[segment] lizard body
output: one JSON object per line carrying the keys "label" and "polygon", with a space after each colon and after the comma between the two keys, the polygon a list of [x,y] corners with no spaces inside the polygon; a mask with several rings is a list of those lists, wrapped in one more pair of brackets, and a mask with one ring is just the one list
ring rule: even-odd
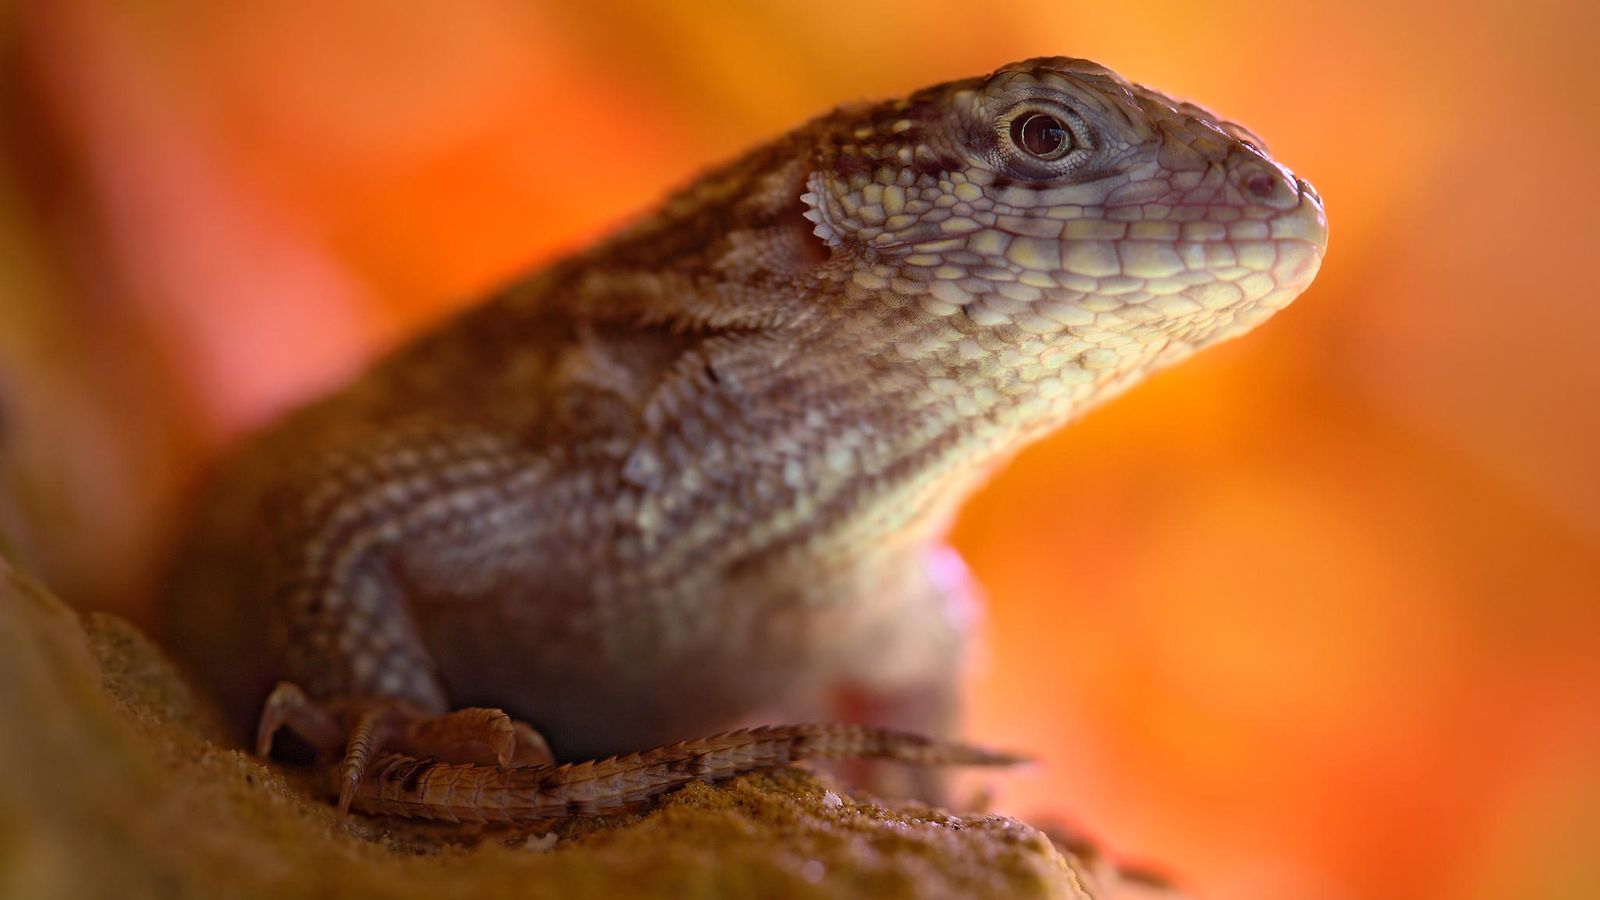
{"label": "lizard body", "polygon": [[197,517],[174,577],[165,626],[171,643],[243,721],[280,681],[263,717],[262,750],[286,723],[343,763],[343,803],[362,795],[363,771],[386,750],[433,751],[450,742],[497,748],[479,762],[549,763],[524,721],[538,727],[561,760],[624,754],[750,722],[850,714],[878,725],[941,734],[954,727],[956,677],[971,586],[941,537],[960,500],[1013,452],[1162,367],[1259,323],[1309,285],[1327,238],[1320,199],[1241,129],[1081,60],[1039,58],[886,102],[841,107],[709,174],[612,238],[537,273],[390,355],[349,388],[286,417],[228,464]]}

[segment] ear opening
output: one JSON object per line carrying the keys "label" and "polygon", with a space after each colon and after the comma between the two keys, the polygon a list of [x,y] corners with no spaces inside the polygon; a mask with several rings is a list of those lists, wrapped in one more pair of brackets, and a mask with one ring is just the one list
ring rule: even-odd
{"label": "ear opening", "polygon": [[831,256],[831,250],[841,242],[829,226],[821,223],[820,212],[814,204],[816,194],[808,189],[787,206],[780,215],[778,224],[788,235],[798,255],[803,255],[810,264],[819,264],[827,261]]}
{"label": "ear opening", "polygon": [[806,190],[798,197],[804,209],[801,215],[814,226],[810,229],[814,236],[831,248],[839,246],[842,242],[842,238],[832,219],[827,203],[828,196],[820,173],[812,172],[806,179]]}
{"label": "ear opening", "polygon": [[826,262],[831,258],[833,248],[841,242],[837,239],[829,241],[826,236],[834,234],[831,227],[820,223],[822,216],[815,204],[817,195],[811,186],[817,183],[815,173],[798,172],[786,178],[782,196],[786,198],[771,216],[770,223],[763,230],[769,249],[763,257],[763,265],[787,274],[801,271]]}

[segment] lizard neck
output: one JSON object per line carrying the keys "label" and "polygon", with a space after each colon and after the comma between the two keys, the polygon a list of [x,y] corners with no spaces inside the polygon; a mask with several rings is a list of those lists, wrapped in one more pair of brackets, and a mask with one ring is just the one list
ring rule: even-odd
{"label": "lizard neck", "polygon": [[[864,246],[823,247],[795,208],[792,216],[771,199],[771,214],[699,242],[684,238],[715,213],[690,204],[673,208],[537,279],[520,296],[525,306],[597,333],[610,321],[635,341],[655,333],[659,352],[601,344],[607,368],[639,368],[623,401],[636,410],[637,423],[621,465],[641,557],[678,559],[684,570],[721,571],[720,562],[784,552],[839,562],[870,550],[938,539],[961,503],[1005,458],[1101,402],[1183,350],[1152,341],[1138,354],[1108,354],[1062,328],[1040,334],[934,309],[928,286]],[[804,181],[804,171],[796,166],[777,179],[791,186]],[[661,254],[659,230],[676,235],[672,253]]]}
{"label": "lizard neck", "polygon": [[962,502],[1013,454],[1139,381],[1148,372],[1188,353],[1187,346],[1152,345],[1143,357],[1121,358],[1112,366],[1065,333],[1038,334],[982,326],[963,316],[928,315],[915,295],[909,299],[878,277],[853,277],[841,295],[826,305],[847,315],[818,328],[809,345],[817,358],[833,360],[833,373],[818,372],[811,377],[837,385],[836,428],[824,428],[817,436],[829,446],[843,484],[834,491],[846,513],[841,514],[838,538],[847,544],[875,544],[897,533],[924,540],[942,534]]}
{"label": "lizard neck", "polygon": [[[1012,453],[1137,380],[1146,367],[1099,368],[1065,337],[982,327],[961,316],[937,317],[868,276],[865,264],[824,269],[809,286],[789,299],[800,311],[772,329],[715,333],[688,350],[642,411],[646,435],[624,464],[624,476],[640,487],[640,519],[650,553],[711,553],[733,559],[788,553],[838,563],[941,536],[961,501]],[[722,523],[715,534],[694,535],[702,522]]]}

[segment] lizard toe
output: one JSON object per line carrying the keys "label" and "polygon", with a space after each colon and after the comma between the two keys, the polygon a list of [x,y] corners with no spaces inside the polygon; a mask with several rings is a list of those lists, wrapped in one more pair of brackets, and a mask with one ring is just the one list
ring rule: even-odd
{"label": "lizard toe", "polygon": [[455,763],[495,764],[504,767],[551,764],[554,760],[542,735],[526,723],[515,720],[501,709],[469,707],[434,716],[412,720],[394,747],[412,755],[424,756]]}

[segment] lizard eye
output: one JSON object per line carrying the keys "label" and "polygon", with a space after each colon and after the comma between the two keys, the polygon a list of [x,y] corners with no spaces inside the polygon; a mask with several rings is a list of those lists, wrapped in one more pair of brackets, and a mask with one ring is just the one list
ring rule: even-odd
{"label": "lizard eye", "polygon": [[1090,127],[1077,112],[1061,103],[1036,98],[1024,101],[1000,116],[994,123],[997,140],[994,161],[1015,177],[1038,182],[1047,182],[1069,175],[1092,156],[1094,148]]}
{"label": "lizard eye", "polygon": [[1010,131],[1012,142],[1025,152],[1039,159],[1048,161],[1059,159],[1072,149],[1073,143],[1070,132],[1062,122],[1050,114],[1041,112],[1027,112],[1014,119],[1011,124]]}

